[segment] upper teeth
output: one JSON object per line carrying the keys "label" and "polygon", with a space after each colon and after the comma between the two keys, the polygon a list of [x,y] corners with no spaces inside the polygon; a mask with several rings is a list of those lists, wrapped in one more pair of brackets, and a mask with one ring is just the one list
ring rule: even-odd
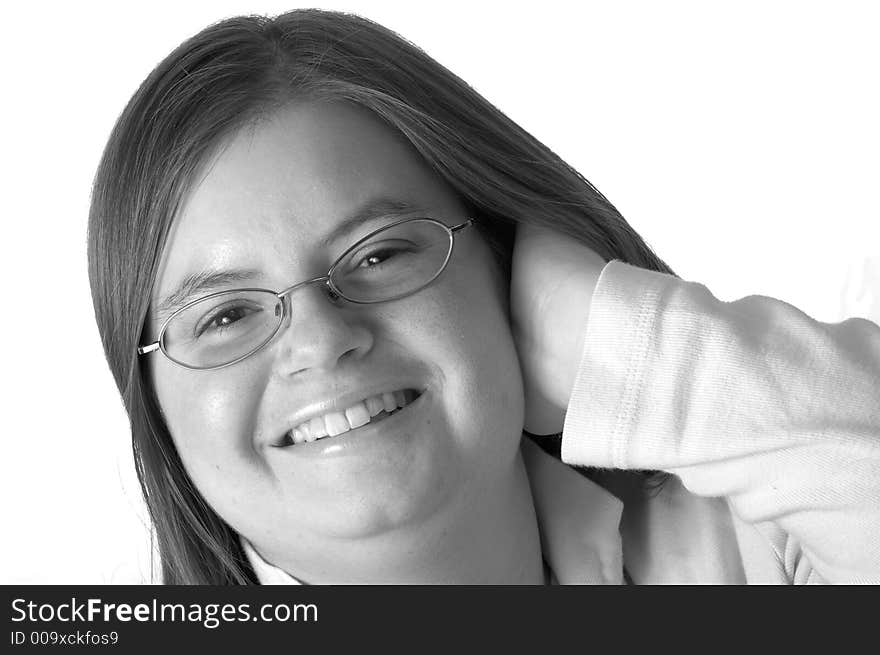
{"label": "upper teeth", "polygon": [[372,417],[383,411],[391,412],[408,404],[407,394],[402,390],[392,392],[388,392],[367,398],[353,405],[342,412],[331,412],[321,416],[315,417],[296,426],[287,433],[294,444],[313,441],[328,436],[335,436],[369,423]]}

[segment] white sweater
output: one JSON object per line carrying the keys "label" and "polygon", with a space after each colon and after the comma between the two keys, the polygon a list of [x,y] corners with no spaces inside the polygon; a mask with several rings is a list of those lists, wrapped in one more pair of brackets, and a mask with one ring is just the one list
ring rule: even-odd
{"label": "white sweater", "polygon": [[[594,291],[579,369],[567,411],[562,441],[562,459],[569,464],[612,469],[662,470],[672,474],[657,494],[648,494],[636,477],[608,470],[601,479],[614,496],[523,439],[523,451],[535,503],[544,555],[558,583],[621,583],[623,565],[634,583],[880,583],[880,326],[858,317],[835,324],[817,322],[785,302],[754,295],[729,303],[719,301],[703,285],[613,261],[605,266]],[[245,540],[245,550],[261,582],[296,584],[297,580],[265,562]]]}
{"label": "white sweater", "polygon": [[581,361],[566,418],[561,457],[568,463],[620,469],[661,469],[677,476],[656,498],[627,494],[621,530],[626,568],[636,583],[679,582],[739,583],[744,582],[880,582],[880,327],[859,317],[835,324],[819,323],[785,302],[753,295],[728,303],[717,300],[705,286],[613,261],[605,266],[594,293]]}

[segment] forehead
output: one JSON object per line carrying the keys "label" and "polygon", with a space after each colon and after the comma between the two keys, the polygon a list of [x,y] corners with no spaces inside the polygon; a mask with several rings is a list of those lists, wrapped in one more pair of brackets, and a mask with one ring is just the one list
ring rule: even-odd
{"label": "forehead", "polygon": [[256,124],[239,131],[220,151],[192,190],[168,237],[156,290],[158,296],[188,274],[207,268],[264,268],[269,276],[274,261],[290,261],[291,250],[307,250],[354,210],[378,198],[402,201],[444,214],[456,210],[455,196],[397,133],[367,111],[341,103],[292,105]]}

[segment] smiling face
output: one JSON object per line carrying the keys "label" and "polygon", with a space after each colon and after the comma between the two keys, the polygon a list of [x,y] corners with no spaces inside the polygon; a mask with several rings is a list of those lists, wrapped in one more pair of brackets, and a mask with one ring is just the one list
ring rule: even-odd
{"label": "smiling face", "polygon": [[[289,312],[275,338],[259,352],[233,366],[207,371],[185,370],[157,352],[149,356],[158,401],[185,468],[206,501],[232,527],[251,541],[266,558],[296,576],[316,580],[368,559],[365,552],[410,552],[469,523],[513,477],[523,422],[522,378],[505,310],[506,284],[499,279],[493,255],[474,226],[456,233],[454,252],[443,274],[419,293],[385,303],[362,305],[330,300],[321,284],[306,285],[289,295]],[[210,291],[247,287],[280,290],[323,274],[351,244],[375,229],[409,217],[427,216],[453,227],[469,219],[454,195],[395,132],[365,111],[342,104],[300,104],[239,132],[217,156],[189,197],[169,237],[153,299],[154,308],[193,274],[234,272]],[[370,414],[378,410],[375,399],[398,391],[414,402],[388,417],[384,412],[365,425],[309,443],[292,443],[287,433],[306,418],[326,417],[327,427],[362,401]],[[366,212],[373,218],[327,241],[346,219]]]}

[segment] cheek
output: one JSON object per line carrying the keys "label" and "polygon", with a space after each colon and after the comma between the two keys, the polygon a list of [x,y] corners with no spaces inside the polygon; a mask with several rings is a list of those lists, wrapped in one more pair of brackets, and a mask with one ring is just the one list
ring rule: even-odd
{"label": "cheek", "polygon": [[257,459],[251,438],[264,382],[246,366],[240,365],[233,376],[228,368],[215,371],[193,372],[157,366],[154,377],[157,396],[166,423],[184,466],[198,488],[208,498],[215,477],[241,472],[242,467],[257,466]]}
{"label": "cheek", "polygon": [[463,317],[470,319],[464,328],[467,334],[467,343],[464,347],[465,358],[470,364],[471,375],[466,378],[467,387],[461,390],[470,414],[484,435],[496,434],[506,443],[510,440],[517,445],[521,436],[524,420],[524,395],[520,367],[509,324],[500,306],[495,304],[482,303]]}
{"label": "cheek", "polygon": [[454,433],[469,441],[468,447],[482,450],[486,455],[499,456],[503,453],[515,454],[522,434],[524,418],[524,398],[521,371],[506,310],[504,289],[487,265],[469,268],[459,267],[433,295],[432,312],[425,312],[421,328],[438,350],[444,399]]}

